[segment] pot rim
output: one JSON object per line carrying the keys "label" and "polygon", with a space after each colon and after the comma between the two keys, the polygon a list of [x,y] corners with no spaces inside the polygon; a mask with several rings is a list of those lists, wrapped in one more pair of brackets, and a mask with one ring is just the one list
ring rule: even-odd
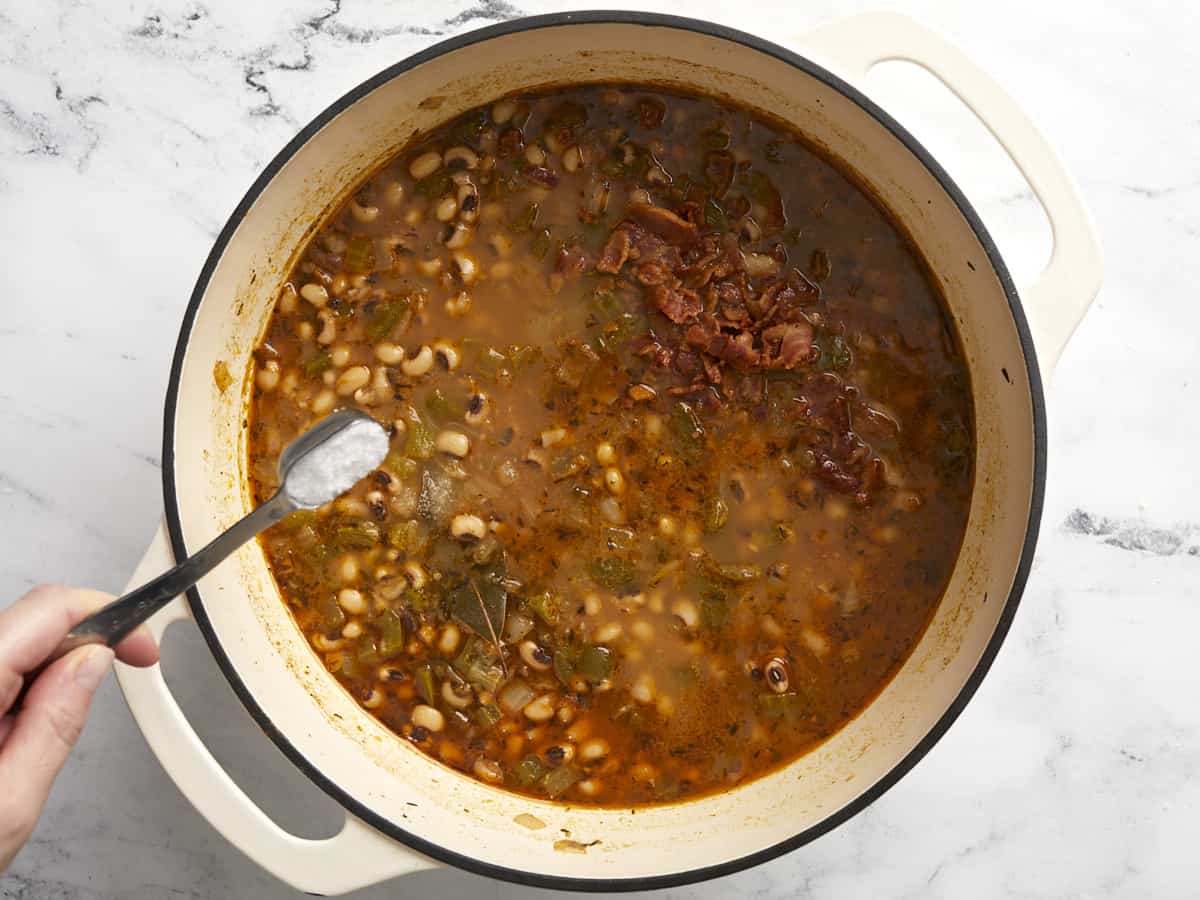
{"label": "pot rim", "polygon": [[1033,474],[1029,517],[1013,583],[993,633],[973,671],[952,703],[920,742],[866,792],[812,826],[776,844],[734,860],[675,873],[635,878],[579,878],[544,874],[487,863],[415,835],[359,803],[306,758],[273,723],[267,711],[248,690],[216,635],[196,586],[185,592],[191,613],[224,676],[258,726],[296,767],[349,813],[401,843],[436,860],[479,875],[539,888],[604,892],[665,889],[700,882],[746,870],[808,844],[861,812],[899,781],[936,745],[973,697],[1003,643],[1020,601],[1034,557],[1043,505],[1046,470],[1046,423],[1043,387],[1030,329],[1012,278],[984,224],[961,190],[922,144],[884,110],[849,83],[796,52],[740,30],[702,20],[664,14],[627,11],[597,10],[523,17],[463,33],[437,43],[390,66],[351,89],[313,118],[273,157],[240,200],[218,236],[200,272],[185,311],[172,360],[165,402],[162,465],[165,517],[172,551],[177,559],[188,556],[182,532],[175,475],[174,429],[182,370],[195,317],[211,277],[226,248],[251,206],[284,165],[328,122],[385,83],[434,58],[496,37],[568,25],[635,25],[688,31],[735,43],[791,65],[842,94],[878,121],[922,163],[953,201],[979,241],[1007,299],[1025,361],[1032,403],[1033,439]]}

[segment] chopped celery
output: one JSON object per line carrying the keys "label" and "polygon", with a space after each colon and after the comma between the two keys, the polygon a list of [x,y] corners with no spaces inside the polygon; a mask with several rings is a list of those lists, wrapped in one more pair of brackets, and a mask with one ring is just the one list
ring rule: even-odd
{"label": "chopped celery", "polygon": [[544,773],[540,781],[541,791],[551,798],[558,798],[583,777],[580,771],[571,766],[564,765]]}
{"label": "chopped celery", "polygon": [[423,460],[430,459],[433,455],[435,447],[435,437],[433,431],[421,418],[415,409],[410,407],[404,412],[403,417],[407,424],[406,433],[405,454],[410,457]]}
{"label": "chopped celery", "polygon": [[315,603],[314,607],[320,618],[321,627],[327,634],[339,632],[346,623],[345,614],[332,593],[321,595]]}
{"label": "chopped celery", "polygon": [[561,615],[561,600],[548,592],[543,591],[529,597],[526,602],[530,609],[545,623],[552,626],[557,625]]}
{"label": "chopped celery", "polygon": [[546,772],[546,768],[539,758],[535,756],[528,756],[515,766],[512,772],[513,779],[519,786],[528,787],[541,778]]}
{"label": "chopped celery", "polygon": [[613,668],[612,652],[608,647],[589,645],[583,649],[578,662],[577,671],[590,682],[596,683],[604,681],[611,676]]}
{"label": "chopped celery", "polygon": [[371,521],[346,521],[335,528],[332,534],[329,546],[334,552],[338,552],[351,549],[360,550],[372,549],[379,542],[381,537],[378,525]]}
{"label": "chopped celery", "polygon": [[589,570],[592,579],[600,586],[615,592],[628,591],[634,587],[635,571],[633,564],[627,560],[617,557],[608,556],[599,558],[593,561]]}
{"label": "chopped celery", "polygon": [[418,463],[398,451],[393,450],[386,458],[382,467],[399,479],[405,480],[415,475],[419,467]]}
{"label": "chopped celery", "polygon": [[466,681],[482,691],[495,691],[503,680],[504,675],[495,646],[489,642],[477,637],[471,637],[453,663],[454,670]]}
{"label": "chopped celery", "polygon": [[410,300],[406,297],[395,297],[383,300],[375,304],[371,312],[371,317],[365,329],[367,335],[372,341],[377,341],[387,336],[408,310],[410,305]]}
{"label": "chopped celery", "polygon": [[434,674],[432,668],[428,663],[420,667],[417,671],[415,680],[417,693],[426,704],[435,704],[437,695],[435,688],[435,683]]}
{"label": "chopped celery", "polygon": [[332,365],[332,361],[330,353],[326,350],[322,350],[303,363],[302,368],[306,377],[312,379],[320,375]]}
{"label": "chopped celery", "polygon": [[504,716],[496,706],[489,704],[484,704],[476,707],[472,710],[471,717],[475,724],[484,729],[489,729],[497,723]]}
{"label": "chopped celery", "polygon": [[462,403],[449,399],[439,387],[434,387],[425,397],[425,407],[430,414],[439,419],[461,419],[466,409]]}
{"label": "chopped celery", "polygon": [[561,647],[553,653],[553,668],[556,675],[562,683],[567,684],[575,673],[578,661],[578,651],[569,647]]}
{"label": "chopped celery", "polygon": [[368,273],[374,269],[376,260],[374,241],[370,236],[360,234],[350,238],[344,258],[344,263],[347,270],[358,273]]}
{"label": "chopped celery", "polygon": [[378,644],[378,651],[380,656],[386,659],[394,656],[403,650],[405,645],[405,635],[404,626],[400,616],[393,610],[387,610],[379,618],[376,623],[380,633]]}

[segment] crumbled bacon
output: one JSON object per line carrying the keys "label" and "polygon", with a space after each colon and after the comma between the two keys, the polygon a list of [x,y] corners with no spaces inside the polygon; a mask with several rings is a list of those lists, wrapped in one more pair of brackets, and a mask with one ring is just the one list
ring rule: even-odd
{"label": "crumbled bacon", "polygon": [[[822,310],[810,308],[820,300],[820,289],[797,269],[763,278],[749,275],[736,233],[699,233],[700,206],[690,197],[674,210],[640,203],[630,203],[626,218],[612,230],[595,264],[596,271],[618,278],[641,292],[646,305],[666,318],[655,322],[651,334],[633,341],[633,351],[657,370],[678,380],[655,388],[669,396],[685,396],[698,412],[737,402],[755,416],[768,416],[773,380],[766,377],[766,370],[801,372],[815,363],[814,328],[829,329]],[[867,404],[841,372],[809,372],[795,380],[796,392],[788,403],[774,411],[804,423],[800,447],[811,453],[813,478],[866,506],[886,484],[884,464],[867,441],[894,438],[899,428],[887,414]],[[710,154],[709,165],[721,157]]]}
{"label": "crumbled bacon", "polygon": [[629,258],[631,247],[630,230],[623,224],[612,231],[601,252],[600,257],[596,265],[598,271],[611,274],[617,274]]}
{"label": "crumbled bacon", "polygon": [[703,308],[695,292],[677,284],[657,284],[649,286],[648,295],[656,308],[672,321],[678,324],[683,324],[695,318]]}
{"label": "crumbled bacon", "polygon": [[813,330],[808,322],[776,324],[762,331],[764,350],[764,365],[769,368],[793,369],[798,365],[808,361],[812,353]]}
{"label": "crumbled bacon", "polygon": [[669,243],[685,248],[695,243],[699,237],[699,231],[696,225],[684,219],[667,209],[643,203],[630,203],[628,213],[633,220]]}

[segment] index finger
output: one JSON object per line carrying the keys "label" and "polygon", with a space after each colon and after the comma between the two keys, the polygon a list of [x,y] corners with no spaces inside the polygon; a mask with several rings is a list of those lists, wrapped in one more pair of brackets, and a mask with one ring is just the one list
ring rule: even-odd
{"label": "index finger", "polygon": [[[93,590],[50,585],[43,585],[35,588],[0,613],[0,668],[22,675],[31,671],[45,661],[72,628],[90,614],[114,599],[111,595]],[[158,658],[158,648],[148,629],[139,627],[115,648],[118,658],[132,665],[143,666],[154,664]]]}

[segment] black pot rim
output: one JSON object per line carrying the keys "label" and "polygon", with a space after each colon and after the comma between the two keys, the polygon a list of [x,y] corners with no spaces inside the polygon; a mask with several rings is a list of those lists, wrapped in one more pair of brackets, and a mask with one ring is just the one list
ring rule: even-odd
{"label": "black pot rim", "polygon": [[185,312],[172,363],[165,403],[162,466],[167,528],[175,558],[186,557],[174,471],[174,426],[183,364],[195,316],[214,269],[249,208],[288,160],[330,120],[384,83],[440,55],[504,35],[568,25],[616,24],[679,29],[733,42],[792,65],[847,97],[883,125],[916,156],[948,193],[976,235],[1006,295],[1024,355],[1030,387],[1034,433],[1033,480],[1029,519],[1013,584],[992,637],[963,688],[925,737],[878,782],[849,804],[810,827],[777,844],[733,860],[714,865],[656,876],[629,878],[576,878],[542,874],[483,862],[457,850],[427,841],[368,809],[322,773],[280,731],[247,688],[217,638],[196,587],[186,593],[191,612],[222,672],[254,720],[288,759],[351,814],[416,851],[472,873],[541,888],[607,892],[670,888],[733,874],[788,853],[837,827],[873,803],[919,762],[943,736],[974,695],[1002,645],[1020,601],[1032,562],[1042,510],[1046,469],[1046,427],[1043,389],[1032,338],[1014,283],[994,243],[976,212],[943,168],[909,132],[861,92],[823,68],[789,50],[745,32],[701,20],[651,13],[600,10],[550,14],[518,19],[468,32],[438,43],[391,66],[352,89],[315,117],[274,157],[245,194],[222,229],[200,273]]}

